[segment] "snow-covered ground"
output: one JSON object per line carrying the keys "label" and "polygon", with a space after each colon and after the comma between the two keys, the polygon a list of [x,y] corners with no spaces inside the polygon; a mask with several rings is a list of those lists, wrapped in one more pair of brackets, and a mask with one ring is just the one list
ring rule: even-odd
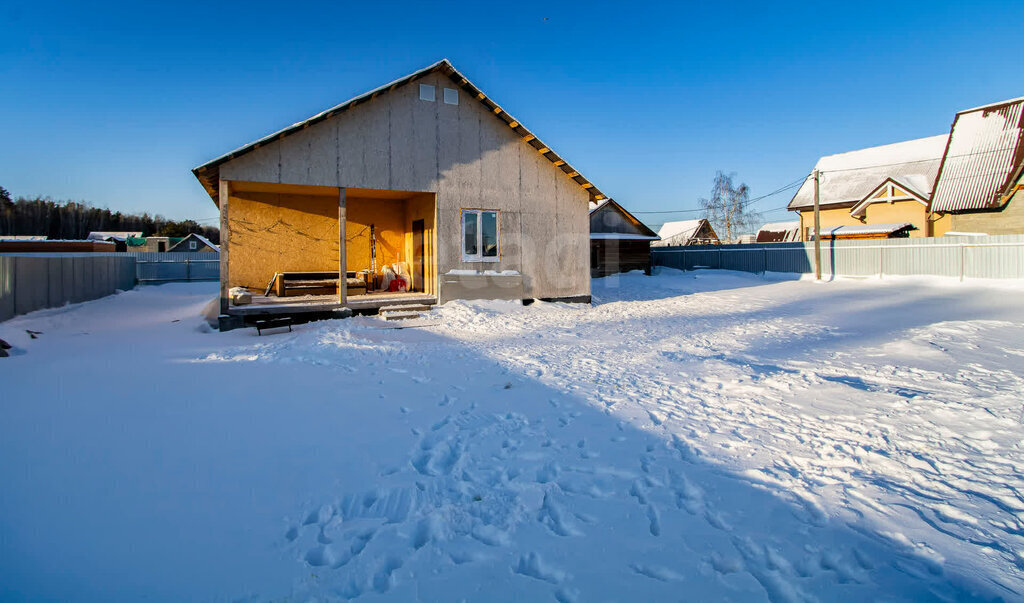
{"label": "snow-covered ground", "polygon": [[595,306],[456,301],[433,311],[441,326],[387,331],[368,318],[317,323],[258,338],[253,330],[211,333],[197,316],[216,291],[216,284],[166,284],[0,323],[0,336],[16,346],[17,355],[0,361],[0,599],[111,600],[579,600],[956,600],[1024,597],[1024,308],[1021,285],[915,280],[773,281],[735,272],[664,273],[650,278],[635,274],[594,280]]}

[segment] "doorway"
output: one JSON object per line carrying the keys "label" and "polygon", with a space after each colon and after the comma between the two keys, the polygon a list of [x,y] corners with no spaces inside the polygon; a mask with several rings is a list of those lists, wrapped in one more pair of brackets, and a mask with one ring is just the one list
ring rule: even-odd
{"label": "doorway", "polygon": [[423,292],[425,283],[424,242],[425,221],[422,219],[412,221],[412,265],[413,278],[412,291]]}

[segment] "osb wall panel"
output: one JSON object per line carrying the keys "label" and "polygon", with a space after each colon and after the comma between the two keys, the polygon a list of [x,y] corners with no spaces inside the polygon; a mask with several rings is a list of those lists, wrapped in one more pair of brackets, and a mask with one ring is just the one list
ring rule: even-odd
{"label": "osb wall panel", "polygon": [[370,224],[374,226],[378,272],[382,271],[385,265],[407,260],[408,256],[405,247],[406,222],[405,217],[405,201],[399,200],[367,199],[349,198],[346,202],[347,206],[346,235],[346,253],[348,269],[355,271],[371,268],[370,233]]}
{"label": "osb wall panel", "polygon": [[337,271],[339,251],[338,218],[338,198],[264,193],[239,193],[229,198],[229,287],[241,286],[263,289],[276,272],[297,271]]}
{"label": "osb wall panel", "polygon": [[413,272],[412,263],[414,252],[412,226],[413,221],[420,219],[424,220],[424,283],[417,283],[418,274],[412,274],[415,286],[421,285],[426,293],[436,294],[437,288],[435,211],[434,195],[420,195],[409,200],[406,204],[406,222],[408,229],[405,240],[406,256],[409,260],[410,271]]}

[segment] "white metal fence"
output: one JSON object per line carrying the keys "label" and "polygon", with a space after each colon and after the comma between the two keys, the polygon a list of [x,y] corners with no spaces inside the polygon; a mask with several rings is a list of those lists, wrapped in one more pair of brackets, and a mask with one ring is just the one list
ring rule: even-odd
{"label": "white metal fence", "polygon": [[[1004,235],[1000,236],[849,240],[829,240],[821,242],[822,274],[828,276],[938,275],[965,278],[1024,278],[1024,235]],[[780,243],[652,248],[652,265],[691,270],[698,267],[705,267],[754,272],[785,272],[810,273],[814,271],[814,243]]]}

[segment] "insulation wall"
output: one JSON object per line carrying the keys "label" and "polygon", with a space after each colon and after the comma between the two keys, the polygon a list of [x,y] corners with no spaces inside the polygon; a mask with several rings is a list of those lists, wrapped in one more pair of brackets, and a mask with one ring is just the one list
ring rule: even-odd
{"label": "insulation wall", "polygon": [[[443,103],[443,88],[456,88],[451,80],[440,74],[432,74],[322,122],[265,145],[220,166],[220,178],[231,180],[436,193],[435,254],[440,275],[453,269],[512,270],[522,272],[524,295],[533,298],[589,295],[589,194],[462,89],[457,105]],[[461,208],[495,209],[500,211],[500,261],[495,263],[462,262],[461,247]],[[419,100],[419,84],[436,85],[436,101]]]}

